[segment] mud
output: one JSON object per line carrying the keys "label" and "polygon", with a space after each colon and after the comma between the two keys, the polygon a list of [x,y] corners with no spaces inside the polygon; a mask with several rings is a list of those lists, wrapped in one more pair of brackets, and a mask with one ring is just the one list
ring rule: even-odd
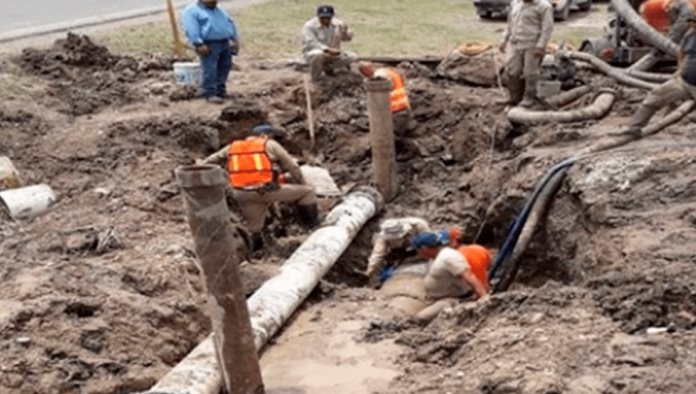
{"label": "mud", "polygon": [[[342,189],[370,181],[369,125],[361,77],[347,74],[312,88],[318,147],[310,152],[303,76],[289,69],[243,67],[235,76],[234,94],[223,108],[189,100],[194,93],[176,87],[170,77],[171,57],[128,58],[114,55],[85,37],[71,36],[45,51],[26,50],[18,60],[21,72],[45,84],[45,96],[35,102],[18,96],[0,105],[0,154],[9,155],[28,183],[47,182],[61,198],[53,212],[29,222],[0,222],[0,391],[11,393],[130,393],[146,389],[209,333],[202,287],[173,170],[244,136],[253,125],[269,121],[283,130],[278,140],[303,161],[327,166]],[[370,221],[311,297],[308,303],[262,358],[269,387],[279,392],[327,393],[383,392],[404,393],[615,393],[648,392],[690,393],[696,374],[694,353],[696,318],[695,260],[696,235],[694,136],[688,121],[618,152],[583,159],[571,171],[525,255],[512,291],[493,296],[487,304],[462,301],[424,326],[393,314],[388,299],[366,287],[362,275],[378,220]],[[610,132],[621,121],[613,117],[580,125],[513,128],[504,120],[500,90],[478,82],[444,78],[421,65],[404,64],[415,117],[409,130],[396,138],[401,192],[380,217],[423,215],[436,227],[459,224],[466,240],[497,248],[539,176],[551,166]],[[268,219],[269,248],[241,265],[247,295],[260,286],[307,235],[294,221],[294,210],[280,206]],[[639,93],[626,88],[613,112],[623,116],[634,110]],[[650,327],[670,327],[670,333],[646,335]],[[588,81],[604,86],[602,77],[587,75]]]}

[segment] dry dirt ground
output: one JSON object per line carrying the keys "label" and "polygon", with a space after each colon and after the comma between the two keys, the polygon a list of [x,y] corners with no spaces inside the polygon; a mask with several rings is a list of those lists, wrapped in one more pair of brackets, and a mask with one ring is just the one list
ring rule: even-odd
{"label": "dry dirt ground", "polygon": [[[147,389],[209,333],[199,276],[173,170],[244,134],[251,125],[267,120],[286,130],[282,141],[294,155],[327,167],[341,187],[370,182],[369,127],[361,78],[346,74],[314,91],[313,103],[317,117],[317,152],[309,152],[302,74],[283,64],[243,64],[233,77],[233,96],[224,107],[208,106],[171,82],[171,57],[134,58],[115,56],[82,37],[71,36],[47,50],[30,50],[0,64],[1,73],[31,81],[29,93],[6,98],[0,106],[0,153],[12,158],[27,184],[50,183],[61,199],[50,213],[30,221],[0,221],[0,393],[131,393]],[[696,170],[693,124],[688,121],[615,152],[582,160],[571,170],[542,227],[523,258],[521,271],[513,288],[483,304],[463,301],[425,326],[394,315],[388,296],[366,288],[358,270],[363,269],[377,219],[370,222],[292,322],[265,352],[262,359],[269,393],[692,393],[696,379]],[[447,80],[421,65],[402,64],[408,78],[415,118],[412,130],[396,139],[402,191],[381,217],[415,214],[427,217],[434,225],[460,224],[470,242],[481,229],[478,241],[495,249],[544,170],[603,137],[634,110],[643,93],[621,88],[612,116],[600,122],[527,128],[509,126],[495,100],[504,97],[492,84],[491,63],[485,56],[464,66],[479,70],[476,80]],[[247,293],[252,293],[306,236],[292,221],[292,209],[280,208],[268,224],[275,240],[263,254],[242,265]],[[647,328],[670,326],[672,332],[647,336]],[[586,74],[586,82],[605,87],[607,79]]]}

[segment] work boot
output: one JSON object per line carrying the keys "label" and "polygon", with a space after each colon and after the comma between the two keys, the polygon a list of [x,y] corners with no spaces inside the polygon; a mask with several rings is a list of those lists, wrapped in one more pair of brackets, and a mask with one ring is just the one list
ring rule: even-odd
{"label": "work boot", "polygon": [[318,208],[317,204],[312,204],[310,205],[298,205],[297,210],[300,222],[305,226],[309,228],[313,228],[319,224],[319,215]]}
{"label": "work boot", "polygon": [[519,104],[520,107],[527,108],[531,108],[538,102],[537,95],[537,79],[527,79],[525,83],[524,92],[524,98]]}
{"label": "work boot", "polygon": [[503,104],[512,106],[516,106],[522,101],[524,93],[525,84],[524,80],[519,78],[509,77],[507,82],[507,86],[509,97]]}

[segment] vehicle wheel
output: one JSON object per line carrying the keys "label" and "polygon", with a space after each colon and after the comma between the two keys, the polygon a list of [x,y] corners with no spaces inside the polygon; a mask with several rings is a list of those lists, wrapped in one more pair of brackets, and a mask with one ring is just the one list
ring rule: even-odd
{"label": "vehicle wheel", "polygon": [[592,0],[589,0],[584,3],[578,6],[579,10],[583,12],[586,12],[590,10],[592,6]]}
{"label": "vehicle wheel", "polygon": [[484,11],[478,14],[481,19],[488,20],[492,19],[492,17],[493,13],[489,11]]}
{"label": "vehicle wheel", "polygon": [[556,22],[557,21],[565,21],[569,18],[570,12],[570,6],[568,3],[565,8],[561,11],[555,15]]}

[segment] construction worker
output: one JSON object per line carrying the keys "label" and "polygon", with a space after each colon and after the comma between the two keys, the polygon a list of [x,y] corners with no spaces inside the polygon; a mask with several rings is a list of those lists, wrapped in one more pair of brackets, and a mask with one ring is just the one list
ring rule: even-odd
{"label": "construction worker", "polygon": [[432,319],[441,311],[472,290],[476,298],[480,300],[486,300],[490,292],[488,272],[492,259],[490,251],[479,245],[469,245],[454,247],[447,231],[443,231],[439,233],[424,232],[417,235],[412,241],[412,248],[416,250],[421,257],[431,260],[424,282],[427,299],[432,303],[417,314],[416,319],[427,321]]}
{"label": "construction worker", "polygon": [[673,104],[678,101],[687,99],[696,100],[696,14],[692,13],[687,19],[689,25],[689,29],[682,39],[680,47],[677,53],[677,70],[673,78],[653,89],[644,100],[641,105],[627,124],[627,128],[620,133],[622,133],[640,136],[642,129],[659,109],[666,105]]}
{"label": "construction worker", "polygon": [[501,52],[505,53],[509,43],[511,51],[506,65],[507,85],[509,93],[509,98],[506,104],[530,107],[537,101],[536,91],[540,73],[540,67],[553,30],[553,8],[547,0],[513,0],[508,18],[508,25],[499,48]]}
{"label": "construction worker", "polygon": [[309,64],[312,80],[319,81],[324,73],[332,74],[335,69],[342,67],[347,69],[356,57],[354,54],[347,52],[341,50],[341,43],[352,40],[353,34],[345,23],[334,17],[335,14],[334,7],[330,5],[320,5],[317,10],[317,16],[306,22],[302,30],[303,38],[303,54],[307,63]]}
{"label": "construction worker", "polygon": [[200,58],[202,77],[202,97],[212,103],[221,104],[227,96],[226,87],[227,81],[232,65],[232,57],[238,54],[239,45],[236,27],[228,12],[217,5],[218,0],[199,0],[185,8],[182,15],[182,22],[186,36]]}
{"label": "construction worker", "polygon": [[379,232],[373,237],[373,249],[371,254],[368,259],[368,265],[364,274],[368,277],[369,282],[372,287],[376,287],[379,283],[379,276],[383,268],[387,265],[389,256],[394,252],[400,250],[405,252],[409,247],[411,239],[416,235],[422,232],[429,231],[429,224],[423,219],[415,217],[405,217],[385,220],[380,224]]}
{"label": "construction worker", "polygon": [[392,89],[390,97],[390,103],[391,111],[393,116],[394,130],[398,135],[403,135],[408,129],[412,114],[404,77],[402,73],[393,67],[384,67],[376,68],[371,62],[362,62],[359,66],[360,73],[367,78],[374,78],[390,80],[392,85]]}
{"label": "construction worker", "polygon": [[694,8],[690,0],[647,0],[640,5],[640,11],[642,16],[648,24],[660,32],[668,35],[671,40],[678,43],[688,29],[688,17],[694,12]]}
{"label": "construction worker", "polygon": [[[233,196],[252,236],[253,250],[259,250],[263,245],[262,231],[265,223],[266,214],[271,204],[277,202],[292,202],[297,204],[299,218],[303,225],[312,227],[318,224],[318,214],[317,199],[314,188],[306,183],[299,167],[294,159],[279,143],[272,139],[275,130],[269,125],[261,125],[253,128],[253,135],[246,139],[235,141],[221,150],[205,159],[202,164],[227,162],[230,185],[233,191]],[[293,183],[287,182],[290,177]],[[285,176],[286,171],[289,176]]]}

